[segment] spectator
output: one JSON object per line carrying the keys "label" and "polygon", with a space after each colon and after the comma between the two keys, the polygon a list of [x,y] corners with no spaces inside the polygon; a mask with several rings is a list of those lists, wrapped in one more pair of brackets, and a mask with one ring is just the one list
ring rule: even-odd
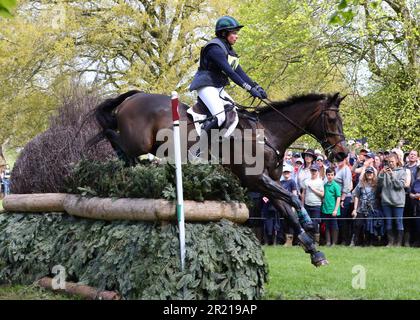
{"label": "spectator", "polygon": [[6,168],[2,173],[0,177],[3,185],[4,190],[4,194],[5,196],[9,194],[10,192],[10,171],[9,166],[7,163]]}
{"label": "spectator", "polygon": [[378,155],[375,155],[374,159],[373,166],[376,171],[376,174],[383,168],[381,156],[377,154]]}
{"label": "spectator", "polygon": [[[293,167],[289,165],[284,165],[283,168],[282,181],[281,179],[280,183],[284,188],[290,192],[295,195],[298,195],[297,187],[296,182],[292,177]],[[286,221],[284,220],[280,222],[285,232],[285,246],[292,246],[294,237],[294,229],[288,225]]]}
{"label": "spectator", "polygon": [[[388,166],[385,166],[378,175],[378,187],[381,188],[381,202],[383,211],[386,218],[386,229],[388,240],[388,246],[395,246],[393,245],[401,246],[403,239],[403,233],[404,229],[403,224],[403,214],[405,202],[405,191],[404,187],[406,179],[406,171],[401,166],[400,159],[396,153],[391,153],[388,157]],[[388,218],[395,218],[395,228],[393,228],[393,220]]]}
{"label": "spectator", "polygon": [[[353,176],[353,185],[355,185],[355,187],[358,183],[359,177],[362,172],[362,169],[364,164],[366,160],[366,156],[369,151],[369,150],[362,148],[364,149],[361,149],[357,157],[357,159],[354,163],[351,170],[354,175]],[[369,163],[368,162],[368,166],[370,166],[373,164]]]}
{"label": "spectator", "polygon": [[303,182],[302,189],[301,199],[303,204],[314,224],[315,232],[315,240],[318,245],[320,236],[319,227],[320,222],[321,212],[322,199],[324,195],[324,183],[319,177],[319,167],[314,163],[310,168],[311,177]]}
{"label": "spectator", "polygon": [[409,195],[413,212],[413,217],[415,217],[413,230],[414,240],[415,240],[413,245],[416,247],[420,247],[420,164],[417,168],[417,172],[412,185]]}
{"label": "spectator", "polygon": [[292,155],[293,155],[292,151],[288,150],[290,151],[286,151],[284,158],[284,162],[288,164],[292,165],[293,161],[292,163]]}
{"label": "spectator", "polygon": [[[375,171],[373,167],[367,167],[363,176],[354,190],[354,209],[352,213],[353,218],[359,218],[355,220],[355,244],[357,245],[364,244],[369,245],[373,242],[378,243],[383,235],[384,233],[384,223],[382,219],[376,219],[382,216],[382,214],[378,209],[376,193],[377,179]],[[367,218],[373,218],[371,219],[365,219]]]}
{"label": "spectator", "polygon": [[348,219],[351,218],[352,207],[352,194],[351,192],[353,188],[351,171],[347,159],[340,162],[335,170],[335,176],[334,180],[337,182],[340,187],[341,194],[340,205],[341,209],[341,213],[340,217],[344,219],[339,220],[339,226],[341,241],[342,245],[350,245],[352,238],[353,230],[353,221]]}
{"label": "spectator", "polygon": [[322,213],[322,219],[325,219],[326,226],[326,230],[325,234],[326,238],[326,245],[336,245],[338,240],[338,225],[336,217],[340,217],[340,207],[341,193],[340,186],[334,180],[335,173],[333,169],[329,168],[326,170],[327,178],[327,182],[324,186],[324,196],[321,209]]}
{"label": "spectator", "polygon": [[264,240],[265,244],[269,245],[273,245],[275,240],[276,244],[277,243],[281,242],[281,237],[283,233],[281,227],[279,218],[278,213],[275,207],[273,206],[268,198],[264,196],[262,198],[263,202],[261,212],[264,219]]}
{"label": "spectator", "polygon": [[408,154],[407,158],[407,162],[404,166],[405,169],[410,178],[410,183],[407,187],[406,183],[406,200],[404,210],[404,217],[409,217],[410,219],[403,219],[404,226],[404,246],[409,246],[411,238],[414,238],[414,236],[416,225],[416,219],[412,219],[410,218],[414,217],[415,201],[410,196],[411,190],[415,180],[416,180],[418,168],[418,154],[416,150],[411,150]]}
{"label": "spectator", "polygon": [[316,164],[318,165],[319,169],[319,177],[325,184],[327,180],[326,177],[326,168],[327,168],[324,163],[325,158],[321,155],[318,155],[316,159]]}
{"label": "spectator", "polygon": [[295,161],[292,174],[292,178],[295,182],[298,190],[298,194],[300,194],[300,192],[298,186],[298,174],[304,162],[303,158],[297,158]]}
{"label": "spectator", "polygon": [[308,149],[302,153],[303,159],[304,157],[304,162],[303,166],[299,169],[297,183],[298,181],[298,189],[300,193],[301,191],[304,180],[309,179],[311,176],[310,171],[310,167],[314,162],[316,156],[313,150],[312,149]]}

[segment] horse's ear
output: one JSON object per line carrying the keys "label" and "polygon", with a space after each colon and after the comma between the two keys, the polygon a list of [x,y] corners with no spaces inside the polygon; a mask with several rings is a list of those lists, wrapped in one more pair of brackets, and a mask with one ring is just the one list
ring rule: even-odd
{"label": "horse's ear", "polygon": [[339,92],[337,92],[329,99],[329,103],[331,104],[335,103],[337,99],[339,96]]}
{"label": "horse's ear", "polygon": [[347,96],[347,94],[343,96],[338,98],[337,103],[338,101],[338,104],[342,102]]}

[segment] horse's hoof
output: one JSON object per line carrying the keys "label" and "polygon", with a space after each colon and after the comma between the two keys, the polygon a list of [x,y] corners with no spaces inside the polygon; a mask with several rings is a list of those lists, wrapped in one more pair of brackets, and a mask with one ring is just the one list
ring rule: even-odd
{"label": "horse's hoof", "polygon": [[320,251],[317,252],[311,255],[311,260],[312,264],[316,267],[319,267],[324,265],[328,265],[329,263],[324,254]]}

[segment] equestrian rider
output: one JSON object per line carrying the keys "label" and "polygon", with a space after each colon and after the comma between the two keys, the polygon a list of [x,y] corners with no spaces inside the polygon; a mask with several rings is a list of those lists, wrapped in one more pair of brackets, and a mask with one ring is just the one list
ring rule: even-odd
{"label": "equestrian rider", "polygon": [[215,29],[216,37],[207,43],[201,50],[199,68],[190,86],[190,91],[197,90],[198,96],[204,103],[215,118],[204,124],[202,130],[208,133],[211,129],[220,128],[226,119],[224,106],[231,103],[221,98],[224,97],[233,100],[225,91],[224,87],[229,84],[229,79],[245,89],[254,97],[261,99],[267,98],[266,92],[255,82],[248,77],[239,64],[239,60],[238,56],[232,47],[238,39],[238,31],[243,27],[235,18],[228,16],[223,16],[217,20]]}

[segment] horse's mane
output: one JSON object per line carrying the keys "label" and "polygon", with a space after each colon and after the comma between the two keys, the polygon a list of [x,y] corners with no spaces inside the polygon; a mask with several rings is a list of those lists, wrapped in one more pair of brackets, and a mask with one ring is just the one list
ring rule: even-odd
{"label": "horse's mane", "polygon": [[252,113],[257,113],[259,114],[268,112],[273,110],[272,107],[276,108],[274,109],[279,109],[283,108],[299,103],[306,103],[326,99],[331,97],[331,95],[327,94],[311,93],[309,94],[295,95],[290,97],[286,100],[280,101],[274,101],[269,105],[271,106],[267,106],[256,108],[256,110]]}

